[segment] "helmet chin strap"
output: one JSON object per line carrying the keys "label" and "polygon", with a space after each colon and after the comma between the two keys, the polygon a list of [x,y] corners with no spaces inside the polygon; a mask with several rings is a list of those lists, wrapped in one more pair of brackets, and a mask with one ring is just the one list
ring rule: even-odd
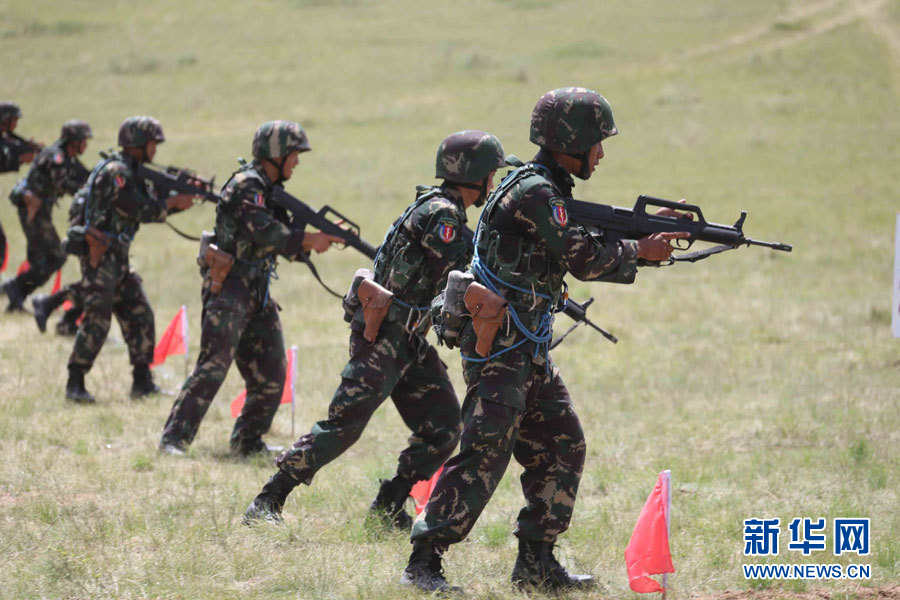
{"label": "helmet chin strap", "polygon": [[572,153],[564,153],[567,155],[580,161],[580,168],[578,172],[574,174],[581,179],[586,180],[591,176],[589,161],[589,150],[578,154]]}
{"label": "helmet chin strap", "polygon": [[285,181],[283,170],[286,161],[286,157],[281,157],[277,163],[275,159],[271,158],[264,159],[277,168],[278,172],[278,177],[272,184],[277,184],[281,183]]}
{"label": "helmet chin strap", "polygon": [[479,196],[473,203],[474,207],[479,207],[483,206],[486,200],[487,196],[488,177],[484,177],[479,184],[451,181],[445,180],[443,186],[450,185],[463,188],[475,190],[480,192]]}

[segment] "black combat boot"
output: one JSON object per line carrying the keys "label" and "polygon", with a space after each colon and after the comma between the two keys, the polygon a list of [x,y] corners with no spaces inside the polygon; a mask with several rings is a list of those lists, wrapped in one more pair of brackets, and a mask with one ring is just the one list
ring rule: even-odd
{"label": "black combat boot", "polygon": [[83,307],[77,306],[65,311],[62,318],[56,323],[56,334],[60,336],[69,337],[77,335],[78,325],[78,320],[81,316],[83,311]]}
{"label": "black combat boot", "polygon": [[528,540],[520,538],[518,556],[511,577],[511,582],[520,588],[535,588],[546,592],[550,592],[573,588],[588,588],[594,586],[594,578],[589,575],[575,575],[568,573],[553,555],[554,542],[547,542]]}
{"label": "black combat boot", "polygon": [[65,298],[63,294],[58,293],[53,295],[39,294],[32,298],[32,303],[36,325],[42,334],[46,331],[46,324],[49,317],[54,310],[63,303]]}
{"label": "black combat boot", "polygon": [[430,541],[418,540],[413,542],[413,548],[408,565],[401,575],[400,584],[414,586],[425,592],[461,592],[462,588],[455,586],[450,586],[443,575],[443,570],[441,565],[442,557],[445,547],[434,544]]}
{"label": "black combat boot", "polygon": [[160,388],[153,382],[152,372],[147,364],[135,364],[133,368],[133,383],[130,394],[132,399],[138,399],[153,394],[160,393]]}
{"label": "black combat boot", "polygon": [[23,305],[25,298],[15,279],[13,279],[5,283],[2,288],[8,297],[9,303],[6,308],[6,313],[24,311],[24,306]]}
{"label": "black combat boot", "polygon": [[69,375],[66,387],[66,399],[71,400],[77,403],[86,404],[91,404],[95,402],[94,397],[86,390],[84,382],[84,371],[78,368],[73,367],[69,367]]}
{"label": "black combat boot", "polygon": [[279,470],[264,486],[248,507],[243,516],[242,523],[249,526],[259,521],[266,521],[278,523],[283,521],[281,511],[288,495],[299,483],[285,471]]}
{"label": "black combat boot", "polygon": [[408,532],[412,526],[412,518],[406,511],[404,507],[413,483],[398,475],[393,480],[382,480],[377,496],[369,507],[370,515],[381,520],[385,526],[400,529]]}

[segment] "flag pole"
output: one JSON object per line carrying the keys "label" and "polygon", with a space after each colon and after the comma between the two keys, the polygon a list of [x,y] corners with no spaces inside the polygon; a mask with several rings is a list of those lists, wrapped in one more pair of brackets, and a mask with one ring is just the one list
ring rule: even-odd
{"label": "flag pole", "polygon": [[190,373],[189,350],[188,322],[186,309],[186,305],[182,305],[181,309],[182,311],[182,328],[184,336],[185,353],[184,366],[185,379],[186,381]]}
{"label": "flag pole", "polygon": [[292,371],[291,388],[291,437],[292,443],[296,439],[295,432],[295,384],[297,372],[297,353],[298,347],[294,344],[291,348],[291,367]]}
{"label": "flag pole", "polygon": [[[670,539],[670,521],[671,499],[671,471],[666,469],[663,473],[664,475],[666,498],[666,513],[667,539]],[[662,600],[666,600],[668,585],[668,573],[663,573],[662,580],[662,585],[663,589],[662,596]]]}

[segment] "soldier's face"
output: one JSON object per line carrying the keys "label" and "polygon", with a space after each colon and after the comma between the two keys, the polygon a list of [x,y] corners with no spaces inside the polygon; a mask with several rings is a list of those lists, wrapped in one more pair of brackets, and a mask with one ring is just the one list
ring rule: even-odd
{"label": "soldier's face", "polygon": [[8,119],[3,125],[2,129],[3,129],[9,132],[14,132],[17,126],[19,119],[14,117],[15,118]]}
{"label": "soldier's face", "polygon": [[155,156],[157,148],[157,141],[151,140],[145,145],[144,150],[145,158],[147,162],[152,162]]}
{"label": "soldier's face", "polygon": [[286,158],[282,167],[282,175],[284,182],[290,179],[295,168],[299,162],[299,151],[292,151]]}
{"label": "soldier's face", "polygon": [[87,139],[83,139],[77,141],[74,148],[76,155],[80,155],[84,153],[87,147],[88,142]]}
{"label": "soldier's face", "polygon": [[599,141],[591,147],[587,155],[586,176],[584,179],[590,178],[599,162],[604,156],[604,150],[603,152],[602,142]]}

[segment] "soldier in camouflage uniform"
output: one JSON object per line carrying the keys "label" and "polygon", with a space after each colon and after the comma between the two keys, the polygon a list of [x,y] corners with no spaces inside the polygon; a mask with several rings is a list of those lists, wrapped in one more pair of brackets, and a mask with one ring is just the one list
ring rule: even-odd
{"label": "soldier in camouflage uniform", "polygon": [[287,495],[299,482],[309,485],[316,472],[348,449],[359,438],[374,411],[390,396],[404,421],[412,432],[408,447],[400,454],[395,477],[383,481],[370,510],[387,524],[408,530],[412,522],[403,505],[414,482],[430,478],[456,447],[459,434],[459,404],[445,369],[434,348],[425,340],[432,298],[441,291],[451,270],[462,268],[471,258],[471,244],[463,238],[467,208],[473,204],[481,205],[492,186],[495,170],[504,164],[503,149],[497,137],[481,131],[464,131],[450,135],[438,146],[435,176],[444,180],[442,186],[418,188],[415,200],[390,228],[375,260],[373,280],[394,294],[388,313],[371,343],[364,336],[365,325],[364,312],[352,289],[345,301],[350,323],[350,360],[341,373],[341,383],[332,397],[327,419],[319,422],[275,461],[279,469],[245,511],[245,523],[257,519],[278,520]]}
{"label": "soldier in camouflage uniform", "polygon": [[68,363],[69,377],[66,388],[66,398],[81,403],[93,403],[95,398],[85,389],[84,376],[92,366],[108,334],[112,315],[116,316],[128,347],[133,371],[132,399],[158,392],[149,368],[155,345],[154,315],[141,285],[141,278],[129,268],[129,247],[142,222],[163,222],[168,214],[189,208],[193,201],[193,195],[181,194],[163,199],[156,198],[143,181],[136,177],[134,170],[141,162],[152,162],[158,144],[166,141],[161,126],[153,117],[140,116],[127,118],[119,128],[118,142],[122,150],[99,162],[88,179],[84,218],[86,225],[95,228],[108,246],[93,266],[89,256],[81,256],[84,319],[78,331]]}
{"label": "soldier in camouflage uniform", "polygon": [[[14,131],[22,114],[18,105],[10,102],[0,102],[0,173],[14,171],[18,171],[21,165],[31,162],[35,156],[35,152],[26,150],[20,142],[12,137]],[[2,263],[6,255],[7,247],[7,239],[0,223],[0,263]]]}
{"label": "soldier in camouflage uniform", "polygon": [[4,289],[9,299],[8,311],[21,310],[24,299],[45,282],[64,264],[66,256],[52,221],[52,211],[61,195],[74,194],[87,180],[88,171],[77,157],[84,153],[92,133],[88,123],[78,120],[70,120],[63,124],[59,140],[42,150],[34,161],[26,177],[15,186],[10,195],[10,199],[17,208],[21,225],[27,241],[27,258],[31,268],[5,284]]}
{"label": "soldier in camouflage uniform", "polygon": [[322,233],[304,232],[305,223],[294,223],[284,209],[272,205],[270,197],[274,188],[289,180],[298,161],[298,154],[311,150],[306,134],[299,124],[289,121],[271,121],[260,126],[253,138],[252,153],[255,160],[239,169],[224,186],[217,207],[214,242],[218,249],[235,259],[220,290],[214,294],[209,264],[201,268],[204,278],[201,292],[203,303],[201,349],[196,366],[176,399],[164,428],[159,446],[161,451],[174,455],[183,455],[195,436],[201,421],[235,359],[246,384],[247,398],[241,414],[235,422],[230,442],[232,450],[241,456],[273,450],[260,437],[268,431],[280,402],[286,369],[284,345],[277,304],[269,293],[270,279],[274,276],[278,254],[292,260],[313,251],[323,252],[340,239]]}
{"label": "soldier in camouflage uniform", "polygon": [[463,409],[464,428],[459,453],[448,461],[427,505],[412,528],[413,553],[400,581],[429,591],[450,589],[440,570],[443,549],[465,538],[493,493],[513,456],[525,468],[521,480],[526,505],[518,515],[519,554],[511,577],[516,584],[552,590],[590,585],[591,576],[569,574],[552,555],[553,544],[569,525],[585,456],[585,439],[565,384],[547,352],[552,335],[552,314],[564,299],[566,273],[582,281],[633,282],[639,258],[660,260],[672,252],[667,240],[681,235],[658,235],[636,241],[606,243],[569,220],[565,206],[574,184],[571,174],[587,180],[602,155],[602,140],[617,133],[609,103],[597,93],[582,88],[565,88],[546,93],[533,110],[530,140],[542,148],[532,161],[507,175],[488,201],[478,225],[475,253],[470,270],[478,282],[506,299],[509,322],[498,333],[486,358],[475,353],[476,338],[470,321],[460,339],[467,393]]}

